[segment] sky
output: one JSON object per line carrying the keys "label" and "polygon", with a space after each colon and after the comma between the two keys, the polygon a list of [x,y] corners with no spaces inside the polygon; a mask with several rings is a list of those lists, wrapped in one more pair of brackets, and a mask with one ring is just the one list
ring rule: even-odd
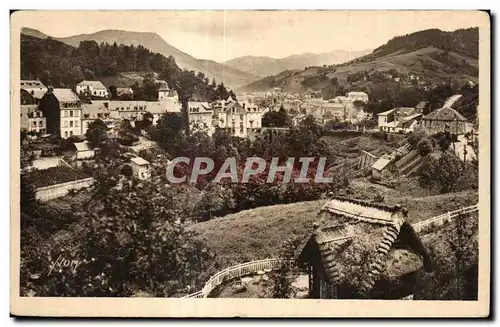
{"label": "sky", "polygon": [[467,11],[292,11],[64,11],[34,11],[22,13],[23,26],[37,29],[50,36],[63,37],[86,33],[91,33],[106,29],[115,29],[157,33],[167,42],[184,52],[201,59],[209,59],[221,62],[240,56],[264,56],[279,58],[307,52],[318,53],[339,50],[360,50],[373,49],[383,44],[393,37],[431,28],[436,28],[447,31],[463,28],[474,27],[480,13]]}

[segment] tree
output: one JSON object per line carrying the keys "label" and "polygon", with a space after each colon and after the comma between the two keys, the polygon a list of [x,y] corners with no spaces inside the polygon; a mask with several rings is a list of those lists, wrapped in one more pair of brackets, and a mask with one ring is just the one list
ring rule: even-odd
{"label": "tree", "polygon": [[284,299],[293,297],[295,292],[291,284],[293,279],[297,274],[296,268],[292,270],[291,263],[294,258],[295,251],[303,239],[297,235],[293,234],[281,245],[279,252],[280,257],[283,261],[278,271],[273,277],[274,285],[272,294],[273,298],[279,298]]}
{"label": "tree", "polygon": [[125,178],[116,181],[116,177],[104,175],[95,182],[108,184],[107,192],[95,197],[88,210],[76,212],[77,224],[43,244],[30,261],[31,271],[22,271],[26,274],[34,273],[35,263],[42,267],[47,267],[59,257],[80,260],[80,264],[76,270],[65,269],[42,275],[32,283],[37,296],[114,296],[127,297],[142,292],[158,297],[168,297],[183,291],[187,285],[197,289],[213,270],[212,265],[214,258],[205,245],[194,233],[186,230],[180,215],[186,204],[174,188],[147,182],[138,182]]}
{"label": "tree", "polygon": [[420,141],[426,137],[426,134],[423,132],[411,132],[407,137],[407,141],[410,145],[412,149],[417,149],[417,147]]}
{"label": "tree", "polygon": [[109,88],[111,100],[116,100],[118,97],[117,91],[117,87],[115,85],[111,85],[110,87],[109,85]]}
{"label": "tree", "polygon": [[282,105],[279,111],[270,111],[265,113],[262,119],[262,126],[265,127],[287,127],[291,126],[291,119],[287,113],[283,106]]}
{"label": "tree", "polygon": [[183,118],[180,114],[174,113],[167,113],[162,115],[154,128],[152,136],[154,140],[158,142],[161,147],[168,152],[172,154],[177,153],[183,148],[183,143],[185,139],[185,135],[184,131],[185,127],[185,122]]}
{"label": "tree", "polygon": [[364,102],[359,100],[355,100],[353,103],[354,107],[357,109],[364,109],[365,105],[365,103]]}
{"label": "tree", "polygon": [[438,143],[442,152],[446,152],[449,148],[451,145],[451,137],[449,133],[444,133],[439,137],[438,142]]}
{"label": "tree", "polygon": [[91,145],[93,147],[97,147],[101,144],[108,139],[107,133],[108,129],[107,125],[102,121],[102,120],[99,119],[95,120],[90,123],[85,135],[87,140]]}
{"label": "tree", "polygon": [[433,151],[433,146],[432,141],[426,138],[421,140],[420,140],[417,145],[417,147],[418,151],[421,156],[425,156]]}
{"label": "tree", "polygon": [[474,215],[468,214],[464,214],[456,217],[449,223],[437,230],[433,232],[434,236],[429,244],[429,248],[434,264],[433,272],[429,274],[422,274],[417,277],[418,284],[416,288],[417,291],[415,295],[416,299],[433,300],[477,300],[478,282],[478,219]]}
{"label": "tree", "polygon": [[419,170],[419,182],[421,186],[429,189],[430,190],[437,190],[441,193],[448,193],[454,190],[457,184],[464,172],[464,165],[455,154],[449,153],[442,153],[441,157],[437,160],[432,157],[428,157],[422,166]]}

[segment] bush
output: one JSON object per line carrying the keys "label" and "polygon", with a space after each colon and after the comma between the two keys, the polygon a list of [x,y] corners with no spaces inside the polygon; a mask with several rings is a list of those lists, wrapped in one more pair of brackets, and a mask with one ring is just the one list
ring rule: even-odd
{"label": "bush", "polygon": [[433,152],[434,149],[432,141],[426,138],[419,141],[417,145],[417,149],[419,153],[421,156],[425,156],[430,153]]}
{"label": "bush", "polygon": [[477,189],[478,182],[478,170],[471,163],[464,164],[456,155],[449,153],[443,153],[441,157],[437,160],[432,157],[426,158],[426,160],[418,172],[419,180],[419,184],[423,187],[439,193],[446,193],[473,189]]}
{"label": "bush", "polygon": [[426,137],[425,133],[423,132],[411,132],[407,137],[407,141],[410,145],[412,149],[416,149],[419,142]]}

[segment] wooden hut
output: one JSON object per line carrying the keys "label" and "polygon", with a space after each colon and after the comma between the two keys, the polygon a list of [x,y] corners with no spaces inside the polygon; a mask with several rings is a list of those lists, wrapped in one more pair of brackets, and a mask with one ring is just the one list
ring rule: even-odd
{"label": "wooden hut", "polygon": [[309,297],[325,299],[351,299],[355,298],[388,299],[399,299],[414,293],[416,272],[423,268],[428,272],[432,268],[426,251],[416,232],[406,220],[407,210],[398,206],[385,206],[347,198],[335,197],[328,202],[320,213],[320,221],[314,225],[314,230],[297,249],[296,258],[299,267],[307,269],[309,276]]}

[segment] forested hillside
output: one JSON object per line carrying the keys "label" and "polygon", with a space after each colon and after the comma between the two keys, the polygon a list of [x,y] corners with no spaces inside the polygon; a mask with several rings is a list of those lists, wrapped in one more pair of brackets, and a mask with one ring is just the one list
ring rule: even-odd
{"label": "forested hillside", "polygon": [[[478,57],[479,36],[477,27],[446,32],[435,29],[417,32],[407,35],[395,37],[376,49],[372,53],[343,64],[318,67],[307,67],[302,70],[286,71],[274,76],[270,76],[242,87],[239,91],[267,91],[277,86],[286,92],[303,92],[309,90],[321,93],[324,100],[328,100],[351,91],[364,91],[370,96],[370,102],[367,107],[370,112],[377,113],[398,106],[413,106],[422,100],[429,100],[432,109],[440,106],[445,98],[455,93],[465,92],[472,99],[477,96],[478,87],[473,88],[469,85],[477,85],[479,76]],[[469,102],[466,109],[468,118],[475,116],[476,101]]]}
{"label": "forested hillside", "polygon": [[[142,46],[131,46],[103,43],[99,44],[94,41],[82,41],[77,48],[50,38],[42,39],[27,35],[21,35],[21,79],[32,79],[39,78],[44,84],[53,86],[70,88],[83,80],[106,79],[111,84],[114,77],[119,77],[122,72],[142,72],[145,77],[153,73],[158,73],[158,78],[166,80],[170,87],[177,90],[182,102],[194,97],[201,100],[210,100],[230,94],[223,84],[217,85],[215,80],[210,81],[203,73],[185,70],[181,70],[177,65],[174,57],[170,56],[168,58],[158,53],[154,53]],[[153,79],[145,79],[142,84],[153,83],[153,91],[148,100],[155,95]]]}

